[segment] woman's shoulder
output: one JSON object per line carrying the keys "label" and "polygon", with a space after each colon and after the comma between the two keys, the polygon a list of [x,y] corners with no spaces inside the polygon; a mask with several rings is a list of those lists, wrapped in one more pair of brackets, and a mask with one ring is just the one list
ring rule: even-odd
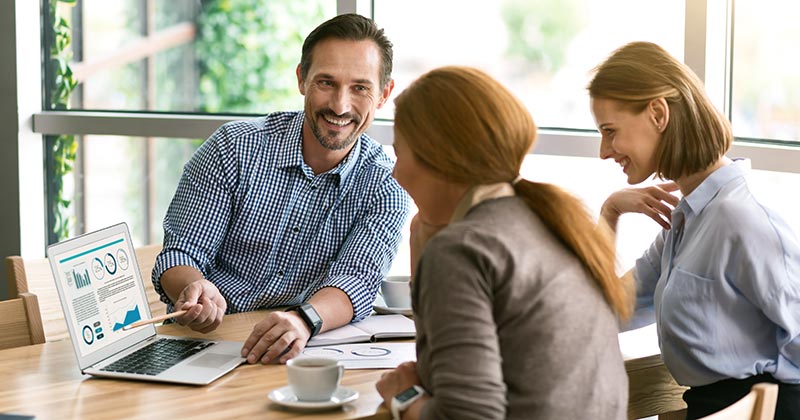
{"label": "woman's shoulder", "polygon": [[749,240],[760,238],[765,239],[776,238],[791,231],[783,217],[775,210],[770,207],[751,188],[745,182],[735,185],[727,186],[713,199],[709,203],[703,211],[704,222],[715,226],[722,231],[734,233]]}
{"label": "woman's shoulder", "polygon": [[523,200],[517,197],[505,197],[484,202],[470,210],[462,220],[453,223],[438,233],[426,245],[424,255],[436,255],[439,261],[452,260],[465,264],[472,264],[498,274],[497,278],[513,278],[513,273],[521,270],[532,273],[538,273],[545,277],[565,273],[579,277],[583,276],[583,267],[574,255],[547,228],[535,213],[530,210]]}

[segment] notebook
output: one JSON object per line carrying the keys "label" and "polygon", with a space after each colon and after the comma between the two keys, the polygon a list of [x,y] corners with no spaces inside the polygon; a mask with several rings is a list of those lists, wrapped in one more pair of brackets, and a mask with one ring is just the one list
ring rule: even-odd
{"label": "notebook", "polygon": [[378,340],[385,339],[401,338],[414,339],[416,332],[414,321],[405,316],[398,314],[391,314],[389,315],[372,315],[357,323],[348,324],[343,326],[317,335],[310,339],[306,346],[310,347],[365,342],[374,342]]}
{"label": "notebook", "polygon": [[200,385],[208,384],[229,372],[246,360],[240,356],[242,342],[202,339],[161,335],[157,334],[155,326],[151,324],[125,331],[122,327],[151,316],[142,276],[139,271],[128,227],[124,222],[101,230],[89,233],[49,246],[47,253],[80,372],[94,376]]}

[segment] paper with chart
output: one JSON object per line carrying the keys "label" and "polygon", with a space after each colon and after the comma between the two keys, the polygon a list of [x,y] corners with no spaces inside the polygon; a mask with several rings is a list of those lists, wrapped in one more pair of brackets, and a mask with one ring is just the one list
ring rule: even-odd
{"label": "paper with chart", "polygon": [[383,369],[394,368],[406,361],[416,361],[416,348],[414,342],[369,343],[347,344],[313,347],[306,347],[301,354],[309,356],[334,358],[344,365],[345,369]]}

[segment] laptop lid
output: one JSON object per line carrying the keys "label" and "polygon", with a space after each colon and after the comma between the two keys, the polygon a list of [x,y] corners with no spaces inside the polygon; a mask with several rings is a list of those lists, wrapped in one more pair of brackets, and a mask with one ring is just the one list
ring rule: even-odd
{"label": "laptop lid", "polygon": [[155,325],[149,325],[126,331],[122,327],[142,319],[147,319],[151,317],[147,298],[127,224],[122,223],[51,245],[46,250],[76,357],[81,371],[143,340],[156,335]]}

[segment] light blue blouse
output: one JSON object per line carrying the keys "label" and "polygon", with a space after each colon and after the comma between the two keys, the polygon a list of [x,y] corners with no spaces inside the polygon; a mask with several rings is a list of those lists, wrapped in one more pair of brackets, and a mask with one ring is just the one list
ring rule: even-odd
{"label": "light blue blouse", "polygon": [[659,340],[663,361],[679,384],[691,386],[705,385],[727,378],[743,378],[767,372],[782,382],[800,383],[800,246],[797,235],[776,213],[760,204],[749,190],[745,177],[750,167],[749,160],[739,160],[715,171],[690,194],[682,199],[672,213],[672,229],[662,231],[651,246],[636,263],[634,274],[637,281],[637,307],[654,305]]}

